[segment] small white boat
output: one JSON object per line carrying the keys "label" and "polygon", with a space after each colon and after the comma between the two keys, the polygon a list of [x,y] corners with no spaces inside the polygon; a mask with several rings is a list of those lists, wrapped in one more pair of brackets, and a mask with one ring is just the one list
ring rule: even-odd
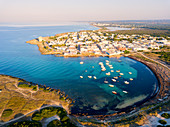
{"label": "small white boat", "polygon": [[109,63],[108,59],[107,61],[106,59],[106,63]]}
{"label": "small white boat", "polygon": [[123,91],[125,93],[129,93],[127,91]]}
{"label": "small white boat", "polygon": [[106,65],[109,65],[109,63],[106,63]]}
{"label": "small white boat", "polygon": [[116,82],[116,80],[114,79],[111,80],[114,82]]}
{"label": "small white boat", "polygon": [[113,69],[113,67],[110,67],[110,69]]}
{"label": "small white boat", "polygon": [[112,65],[109,65],[109,67],[112,67]]}
{"label": "small white boat", "polygon": [[129,72],[129,74],[132,74],[132,72]]}
{"label": "small white boat", "polygon": [[116,70],[116,72],[120,72],[120,70]]}
{"label": "small white boat", "polygon": [[106,71],[106,69],[104,68],[100,69],[103,71]]}
{"label": "small white boat", "polygon": [[87,72],[87,70],[84,71]]}
{"label": "small white boat", "polygon": [[106,74],[106,75],[110,75],[110,72],[109,72],[107,73]]}
{"label": "small white boat", "polygon": [[129,82],[128,81],[124,81],[125,84],[129,84]]}
{"label": "small white boat", "polygon": [[97,79],[97,77],[95,76],[92,77],[95,79]]}
{"label": "small white boat", "polygon": [[120,75],[125,75],[122,73],[120,73]]}
{"label": "small white boat", "polygon": [[99,62],[99,65],[103,65],[103,63],[101,62]]}
{"label": "small white boat", "polygon": [[109,81],[105,81],[103,82],[107,84],[108,82]]}
{"label": "small white boat", "polygon": [[83,78],[83,76],[80,76],[80,78]]}
{"label": "small white boat", "polygon": [[92,78],[92,76],[88,76],[88,78]]}
{"label": "small white boat", "polygon": [[114,77],[112,78],[118,79],[117,75],[116,77]]}
{"label": "small white boat", "polygon": [[113,87],[115,86],[110,84],[109,87]]}
{"label": "small white boat", "polygon": [[94,66],[91,67],[94,68]]}
{"label": "small white boat", "polygon": [[130,78],[131,82],[133,79],[134,78]]}
{"label": "small white boat", "polygon": [[83,64],[85,62],[80,62],[80,64]]}
{"label": "small white boat", "polygon": [[111,70],[111,72],[114,72],[114,70]]}

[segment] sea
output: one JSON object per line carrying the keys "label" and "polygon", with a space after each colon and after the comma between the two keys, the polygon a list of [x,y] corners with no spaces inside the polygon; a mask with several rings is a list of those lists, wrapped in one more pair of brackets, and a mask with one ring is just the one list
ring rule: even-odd
{"label": "sea", "polygon": [[[71,98],[75,101],[74,105],[71,109],[71,114],[85,113],[91,115],[111,114],[126,108],[133,105],[137,106],[141,102],[148,99],[156,93],[158,89],[158,82],[154,74],[148,67],[141,63],[137,61],[131,59],[127,57],[112,58],[104,57],[82,57],[72,58],[56,57],[53,55],[42,55],[39,51],[37,46],[26,43],[26,41],[37,38],[40,36],[52,36],[58,33],[70,32],[74,32],[82,30],[95,30],[99,29],[88,24],[81,24],[71,24],[53,25],[55,26],[47,25],[0,25],[0,74],[10,75],[12,76],[21,78],[31,82],[52,87],[52,88],[59,89],[67,94]],[[104,66],[106,67],[106,71],[101,71],[101,66],[100,68],[99,62],[103,62]],[[113,69],[106,65],[106,60],[109,60],[109,65],[112,65]],[[115,82],[112,81],[113,77],[118,77]],[[125,85],[124,81],[128,81],[130,83]],[[110,76],[105,74],[110,71]],[[117,94],[113,94],[112,91],[118,92]],[[114,85],[114,87],[110,87],[109,85]],[[104,83],[104,81],[108,81],[108,83]],[[81,65],[80,62],[85,62]],[[131,82],[130,78],[134,79]],[[129,74],[130,71],[133,74]],[[120,75],[121,72],[124,75]],[[80,78],[81,75],[84,78]],[[93,78],[89,78],[90,75]],[[95,80],[94,75],[96,78]]]}

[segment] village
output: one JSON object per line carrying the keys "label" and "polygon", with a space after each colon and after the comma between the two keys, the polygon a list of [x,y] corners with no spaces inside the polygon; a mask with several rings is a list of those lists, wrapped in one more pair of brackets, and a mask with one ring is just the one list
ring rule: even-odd
{"label": "village", "polygon": [[91,32],[85,31],[81,31],[79,32],[74,32],[66,33],[59,35],[49,37],[49,39],[44,39],[43,37],[39,37],[37,41],[42,42],[42,43],[45,49],[50,52],[54,52],[51,54],[59,54],[65,56],[112,56],[124,54],[131,52],[147,51],[155,49],[155,50],[159,49],[164,46],[168,46],[170,45],[169,40],[166,39],[162,37],[153,37],[149,35],[130,35],[114,34],[105,32],[95,31],[89,31]]}

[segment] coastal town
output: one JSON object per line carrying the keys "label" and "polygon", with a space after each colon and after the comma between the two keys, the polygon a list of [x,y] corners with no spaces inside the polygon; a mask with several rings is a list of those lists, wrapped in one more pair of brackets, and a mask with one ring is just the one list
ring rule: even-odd
{"label": "coastal town", "polygon": [[115,34],[110,32],[96,31],[81,31],[77,32],[72,32],[60,34],[56,34],[55,36],[45,37],[40,37],[37,39],[32,40],[27,42],[28,43],[35,44],[39,45],[40,50],[42,54],[55,54],[59,56],[107,56],[111,57],[112,56],[126,54],[132,52],[136,52],[154,50],[160,49],[161,47],[170,45],[170,41],[165,38],[161,37],[153,37],[149,35],[139,35],[135,34],[131,35]]}

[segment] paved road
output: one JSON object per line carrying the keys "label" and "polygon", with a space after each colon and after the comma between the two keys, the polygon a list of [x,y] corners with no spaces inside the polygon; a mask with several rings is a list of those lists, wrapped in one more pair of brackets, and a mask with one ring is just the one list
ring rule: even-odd
{"label": "paved road", "polygon": [[148,57],[142,53],[138,53],[140,54],[144,57],[157,63],[165,67],[169,70],[170,70],[170,68],[166,65],[160,62],[155,60]]}

